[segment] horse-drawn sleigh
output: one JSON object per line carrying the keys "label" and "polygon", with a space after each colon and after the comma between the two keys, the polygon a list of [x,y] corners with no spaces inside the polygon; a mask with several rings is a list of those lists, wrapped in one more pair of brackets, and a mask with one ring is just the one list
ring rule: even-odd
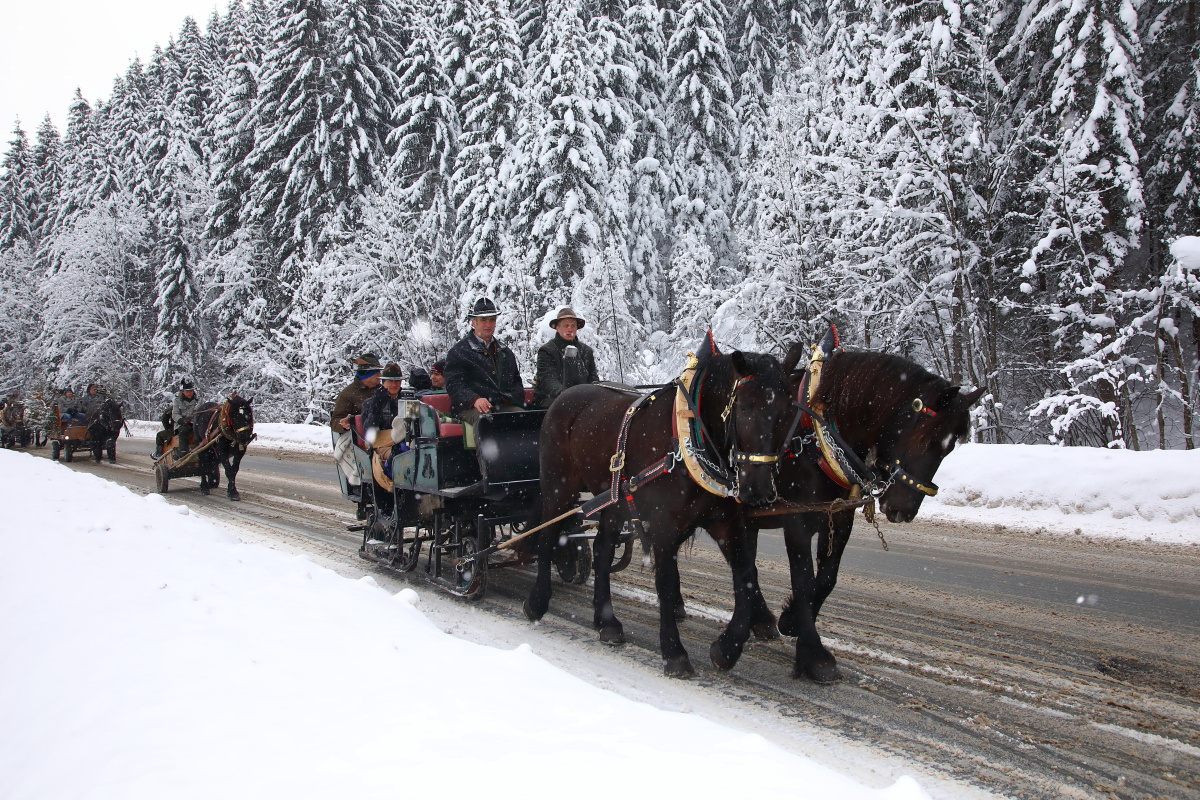
{"label": "horse-drawn sleigh", "polygon": [[[969,432],[969,409],[983,390],[966,393],[907,359],[877,353],[841,353],[833,330],[803,369],[798,367],[806,348],[796,346],[783,363],[762,354],[721,354],[710,336],[679,378],[646,394],[596,384],[571,387],[547,411],[483,415],[477,450],[463,449],[460,424],[443,421],[436,394],[404,402],[408,438],[390,459],[390,486],[379,485],[359,418],[354,418],[355,453],[368,509],[361,555],[401,571],[414,570],[423,546],[428,544],[427,576],[460,597],[480,597],[494,559],[504,550],[520,551],[508,564],[528,561],[527,540],[535,544],[538,571],[523,611],[530,620],[540,619],[549,609],[552,567],[568,582],[582,583],[594,569],[594,623],[604,643],[622,644],[625,636],[612,602],[610,575],[629,564],[634,534],[653,557],[660,618],[660,646],[667,675],[687,678],[694,670],[680,640],[678,621],[685,617],[676,558],[679,547],[701,527],[715,539],[731,568],[734,609],[730,623],[709,649],[710,660],[721,670],[734,667],[749,637],[797,636],[794,674],[824,683],[839,679],[836,662],[816,633],[816,617],[832,589],[858,507],[870,516],[876,503],[891,522],[911,522],[924,498],[937,492],[932,479],[942,460]],[[794,589],[778,623],[759,589],[756,564],[757,536],[761,528],[783,528]],[[345,496],[354,492],[339,472]],[[585,536],[595,540],[589,558]]]}
{"label": "horse-drawn sleigh", "polygon": [[[349,528],[363,531],[362,557],[401,572],[414,571],[424,553],[426,578],[453,595],[477,601],[485,594],[489,569],[529,562],[532,553],[509,546],[529,525],[539,508],[538,436],[545,410],[484,414],[475,429],[473,445],[461,422],[449,421],[449,396],[444,394],[405,395],[399,400],[404,433],[389,447],[374,448],[377,441],[368,442],[361,415],[351,416],[352,448],[360,482],[357,493],[339,468],[337,472],[344,497],[362,503],[366,520]],[[578,525],[555,548],[555,562],[562,580],[578,584],[587,581],[591,571],[590,530]],[[629,563],[633,550],[626,535],[624,552],[612,569],[620,570]]]}
{"label": "horse-drawn sleigh", "polygon": [[227,497],[231,500],[241,500],[236,485],[236,477],[248,445],[254,438],[252,400],[246,400],[235,393],[221,403],[204,403],[197,410],[192,428],[199,433],[197,441],[184,443],[184,453],[180,453],[178,433],[172,432],[159,453],[152,457],[157,491],[161,494],[167,493],[171,479],[201,477],[200,493],[206,495],[220,486],[220,467],[224,468],[227,481]]}

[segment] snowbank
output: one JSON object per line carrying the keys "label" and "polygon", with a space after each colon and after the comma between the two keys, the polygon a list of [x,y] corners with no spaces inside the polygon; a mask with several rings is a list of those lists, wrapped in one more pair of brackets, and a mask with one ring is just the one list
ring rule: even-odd
{"label": "snowbank", "polygon": [[[330,430],[327,426],[296,424],[255,422],[254,430],[258,437],[255,443],[256,447],[276,448],[294,451],[327,455],[332,456],[332,450]],[[130,435],[135,437],[152,438],[162,428],[158,421],[129,420]]]}
{"label": "snowbank", "polygon": [[242,542],[155,494],[143,498],[108,482],[29,455],[0,450],[0,494],[6,512],[0,524],[0,780],[0,798],[397,798],[468,794],[502,798],[823,797],[919,800],[928,794],[907,776],[886,790],[873,790],[763,740],[688,714],[668,713],[596,688],[545,663],[524,644],[511,652],[469,643],[442,632],[425,617],[411,588],[392,596],[368,577],[352,582],[303,559]]}
{"label": "snowbank", "polygon": [[941,466],[935,479],[941,488],[939,494],[925,502],[920,515],[1072,534],[1110,536],[1180,543],[1200,543],[1200,451],[1135,451],[1058,447],[1047,445],[992,445],[971,443],[957,447]]}

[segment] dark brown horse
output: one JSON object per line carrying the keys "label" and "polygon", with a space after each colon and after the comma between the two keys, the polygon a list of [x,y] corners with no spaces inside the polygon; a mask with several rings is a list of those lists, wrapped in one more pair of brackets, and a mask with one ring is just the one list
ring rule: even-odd
{"label": "dark brown horse", "polygon": [[[714,446],[713,453],[737,479],[734,497],[710,493],[692,478],[682,464],[647,482],[635,494],[636,506],[647,527],[646,541],[653,555],[660,611],[660,645],[667,676],[686,677],[695,673],[678,633],[676,609],[682,607],[676,558],[678,548],[696,526],[702,526],[714,537],[732,567],[734,590],[734,618],[710,648],[710,657],[720,669],[734,666],[751,631],[751,602],[758,590],[757,571],[740,522],[739,504],[760,505],[775,500],[775,455],[782,450],[792,409],[785,373],[774,357],[748,353],[719,354],[710,339],[702,345],[699,360],[699,417]],[[604,496],[610,491],[610,467],[622,421],[633,398],[599,386],[585,384],[565,390],[547,412],[539,438],[543,520],[550,520],[574,507],[582,491]],[[637,475],[676,450],[673,428],[676,388],[671,384],[657,390],[630,422],[625,457],[625,476]],[[594,622],[603,643],[623,644],[625,635],[611,603],[610,571],[621,526],[631,516],[623,499],[601,511],[595,547]],[[526,617],[537,621],[547,611],[551,594],[551,564],[562,523],[547,527],[538,541],[538,575],[525,606]]]}
{"label": "dark brown horse", "polygon": [[240,500],[240,494],[236,487],[236,478],[248,444],[254,438],[252,400],[243,399],[235,393],[221,404],[207,403],[200,406],[195,416],[194,426],[198,437],[204,442],[213,441],[199,456],[201,484],[200,491],[205,495],[219,486],[220,475],[219,468],[223,466],[227,481],[227,497],[231,500]]}
{"label": "dark brown horse", "polygon": [[[880,509],[890,522],[911,522],[924,499],[936,491],[933,478],[942,461],[969,432],[969,408],[984,393],[982,388],[967,393],[909,360],[887,353],[842,351],[825,361],[813,406],[824,407],[826,420],[834,422],[842,439],[874,475],[874,484],[866,489],[877,494]],[[816,616],[835,585],[842,556],[854,524],[854,508],[833,513],[811,512],[773,516],[747,516],[748,536],[756,542],[758,529],[783,527],[793,589],[779,620],[779,631],[797,637],[794,674],[827,684],[841,678],[834,657],[823,645],[815,625]],[[778,488],[781,500],[799,504],[825,503],[850,497],[851,489],[838,484],[821,469],[816,445],[809,439],[803,447],[790,448],[779,469]],[[784,360],[793,397],[797,396],[804,373],[793,371],[806,349],[797,344]],[[760,595],[754,598],[754,619],[763,621],[771,615]],[[812,539],[817,536],[815,575]]]}
{"label": "dark brown horse", "polygon": [[85,421],[88,440],[95,461],[99,464],[103,455],[107,454],[109,461],[115,463],[116,455],[116,441],[125,423],[121,404],[112,398],[105,398],[87,413]]}

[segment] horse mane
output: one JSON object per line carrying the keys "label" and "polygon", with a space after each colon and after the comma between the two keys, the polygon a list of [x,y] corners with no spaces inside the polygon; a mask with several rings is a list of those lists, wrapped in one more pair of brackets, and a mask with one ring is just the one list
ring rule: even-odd
{"label": "horse mane", "polygon": [[876,407],[881,414],[881,423],[900,406],[921,395],[935,395],[952,385],[948,381],[909,359],[894,354],[852,350],[841,352],[825,361],[815,400],[836,413],[839,406]]}

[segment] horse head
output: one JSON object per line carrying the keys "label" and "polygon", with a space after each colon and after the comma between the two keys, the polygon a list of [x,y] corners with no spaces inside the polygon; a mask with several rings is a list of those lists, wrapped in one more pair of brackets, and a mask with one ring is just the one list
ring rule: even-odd
{"label": "horse head", "polygon": [[227,429],[235,443],[243,449],[249,444],[254,435],[253,428],[254,422],[252,406],[252,398],[248,400],[241,397],[235,391],[227,401],[227,408],[225,417],[222,421],[222,427]]}
{"label": "horse head", "polygon": [[786,375],[777,359],[769,355],[736,351],[727,356],[720,353],[710,335],[699,349],[699,365],[704,371],[704,397],[700,411],[707,429],[716,438],[724,431],[724,450],[728,456],[730,468],[736,472],[739,501],[751,505],[768,504],[776,499],[775,475],[791,418],[792,409]]}
{"label": "horse head", "polygon": [[877,448],[876,464],[888,478],[888,486],[880,498],[880,508],[890,522],[910,522],[915,517],[924,498],[936,494],[937,488],[932,479],[943,460],[954,448],[957,443],[966,441],[970,430],[969,409],[985,391],[982,387],[964,394],[959,387],[943,382],[942,386],[929,388],[899,404],[886,425]]}

